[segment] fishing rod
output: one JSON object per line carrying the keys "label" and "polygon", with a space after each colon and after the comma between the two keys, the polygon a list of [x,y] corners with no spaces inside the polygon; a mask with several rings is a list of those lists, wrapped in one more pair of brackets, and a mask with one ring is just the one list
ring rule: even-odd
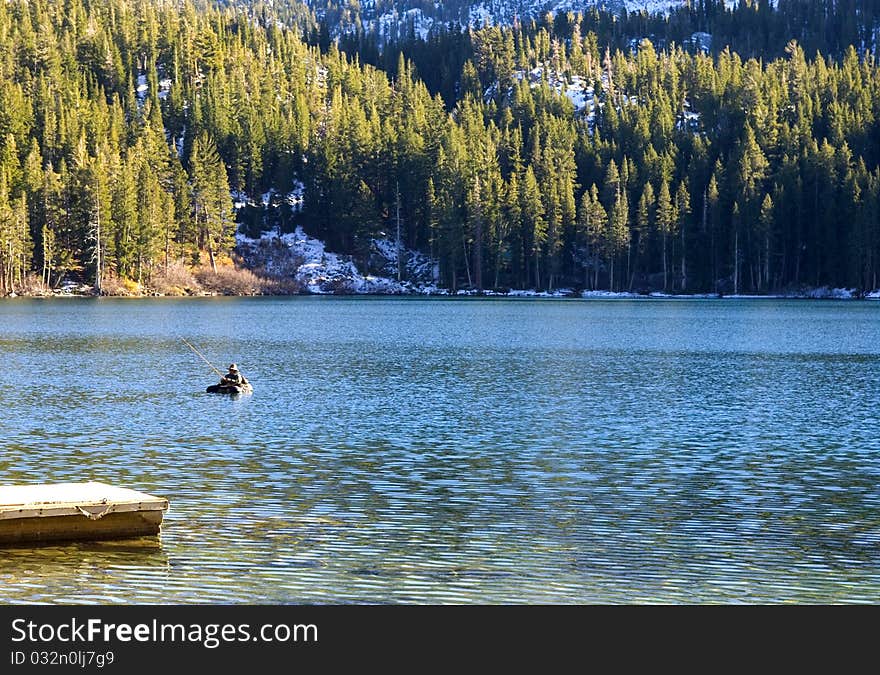
{"label": "fishing rod", "polygon": [[214,365],[191,344],[184,338],[182,336],[180,339],[194,352],[204,361],[209,365],[214,372],[218,374],[222,378],[226,376],[218,370]]}

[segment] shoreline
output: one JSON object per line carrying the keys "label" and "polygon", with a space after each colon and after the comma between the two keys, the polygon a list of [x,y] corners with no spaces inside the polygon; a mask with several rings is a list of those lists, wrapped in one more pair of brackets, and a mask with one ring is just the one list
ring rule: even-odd
{"label": "shoreline", "polygon": [[437,287],[423,288],[415,287],[408,291],[378,292],[317,292],[306,290],[288,293],[230,293],[206,292],[183,294],[144,293],[136,294],[95,294],[93,287],[81,287],[75,290],[33,293],[11,293],[0,297],[0,299],[54,299],[77,298],[112,299],[215,298],[222,297],[400,297],[531,299],[616,300],[841,300],[845,301],[880,300],[880,289],[865,293],[850,289],[812,289],[799,293],[730,294],[710,293],[671,293],[657,292],[643,293],[600,291],[577,291],[570,289],[562,289],[555,291],[536,291],[532,289],[512,289],[507,291],[460,289],[454,293]]}

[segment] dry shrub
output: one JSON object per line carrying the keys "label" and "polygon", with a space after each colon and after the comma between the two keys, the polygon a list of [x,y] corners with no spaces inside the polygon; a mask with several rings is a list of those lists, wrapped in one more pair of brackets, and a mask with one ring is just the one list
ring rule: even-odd
{"label": "dry shrub", "polygon": [[263,281],[252,272],[246,269],[225,265],[217,266],[216,273],[209,267],[201,267],[195,271],[196,278],[206,292],[224,295],[257,295],[263,292]]}
{"label": "dry shrub", "polygon": [[143,290],[140,284],[135,281],[129,279],[112,276],[109,276],[102,279],[101,289],[102,295],[109,296],[126,297],[139,296],[143,294]]}
{"label": "dry shrub", "polygon": [[202,289],[192,272],[182,261],[174,261],[169,263],[167,270],[163,270],[153,274],[151,282],[151,288],[154,293],[166,296],[182,296],[198,294]]}
{"label": "dry shrub", "polygon": [[302,292],[302,284],[294,278],[287,278],[262,277],[260,280],[262,284],[262,294],[267,295],[295,295]]}
{"label": "dry shrub", "polygon": [[51,289],[44,284],[40,276],[33,274],[29,274],[15,287],[15,292],[20,295],[32,296],[52,295]]}

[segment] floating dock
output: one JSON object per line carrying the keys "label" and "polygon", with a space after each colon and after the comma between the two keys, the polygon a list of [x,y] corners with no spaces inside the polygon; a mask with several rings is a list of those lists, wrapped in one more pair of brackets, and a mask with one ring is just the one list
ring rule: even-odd
{"label": "floating dock", "polygon": [[116,487],[98,482],[0,486],[0,545],[39,542],[75,540],[119,539],[155,535],[159,533],[164,513],[168,508],[168,500],[126,488]]}

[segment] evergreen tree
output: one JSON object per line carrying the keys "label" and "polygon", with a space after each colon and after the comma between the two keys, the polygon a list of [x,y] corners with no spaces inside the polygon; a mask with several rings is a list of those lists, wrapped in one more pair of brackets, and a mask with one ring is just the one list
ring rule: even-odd
{"label": "evergreen tree", "polygon": [[667,244],[669,237],[675,234],[675,225],[677,217],[670,194],[668,182],[663,181],[657,198],[656,217],[656,226],[662,241],[662,253],[663,287],[665,291],[668,287],[668,267]]}
{"label": "evergreen tree", "polygon": [[681,255],[681,265],[680,269],[681,289],[684,292],[687,288],[687,244],[686,233],[688,230],[687,224],[691,212],[689,192],[684,181],[678,184],[675,197],[674,212],[677,217],[677,228],[680,235]]}
{"label": "evergreen tree", "polygon": [[593,277],[592,288],[597,290],[600,265],[600,258],[606,255],[609,249],[609,221],[607,213],[600,200],[597,187],[594,183],[582,198],[581,215],[589,249],[592,253],[592,263]]}
{"label": "evergreen tree", "polygon": [[198,248],[207,251],[212,269],[216,274],[216,254],[228,250],[233,235],[231,201],[226,172],[215,143],[208,135],[203,133],[195,140],[190,161],[190,172],[192,179],[192,207],[193,219],[198,225]]}
{"label": "evergreen tree", "polygon": [[534,262],[534,279],[536,288],[541,289],[539,260],[543,245],[546,241],[547,231],[544,208],[539,187],[532,167],[528,166],[526,170],[520,196],[520,208],[525,236],[524,240],[530,247],[530,252]]}
{"label": "evergreen tree", "polygon": [[635,250],[636,252],[636,268],[638,271],[640,261],[647,248],[648,237],[654,228],[654,216],[655,200],[653,188],[651,182],[646,182],[637,207],[636,226],[634,232],[636,240]]}

